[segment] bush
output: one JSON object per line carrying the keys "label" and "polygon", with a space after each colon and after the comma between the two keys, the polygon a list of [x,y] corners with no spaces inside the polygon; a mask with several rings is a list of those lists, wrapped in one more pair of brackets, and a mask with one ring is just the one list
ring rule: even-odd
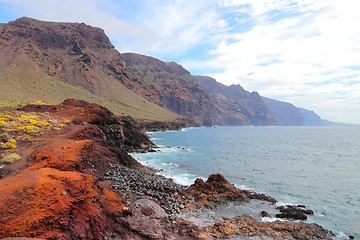
{"label": "bush", "polygon": [[0,160],[0,163],[9,164],[13,163],[21,159],[20,155],[16,153],[12,153],[12,154],[7,155]]}
{"label": "bush", "polygon": [[12,138],[8,135],[10,134],[4,133],[0,133],[0,142],[4,143],[10,140]]}
{"label": "bush", "polygon": [[8,142],[2,143],[0,148],[3,150],[11,149],[15,149],[17,144],[16,140],[14,139],[9,139],[11,140],[6,141]]}

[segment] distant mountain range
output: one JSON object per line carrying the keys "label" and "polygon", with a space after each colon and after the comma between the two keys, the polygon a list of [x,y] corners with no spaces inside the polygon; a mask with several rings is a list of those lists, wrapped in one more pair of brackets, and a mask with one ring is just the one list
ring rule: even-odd
{"label": "distant mountain range", "polygon": [[202,125],[249,125],[264,126],[273,125],[290,126],[329,125],[330,123],[321,119],[317,114],[312,111],[295,107],[291,104],[263,97],[256,92],[248,92],[239,85],[226,86],[209,77],[192,75],[180,65],[174,62],[163,62],[155,58],[133,53],[125,53],[121,54],[115,49],[102,29],[97,28],[81,23],[64,23],[46,22],[24,17],[0,26],[0,106],[14,106],[37,102],[58,103],[67,98],[76,98],[101,104],[118,114],[124,115],[128,114],[141,121],[165,121],[169,122],[180,121]]}

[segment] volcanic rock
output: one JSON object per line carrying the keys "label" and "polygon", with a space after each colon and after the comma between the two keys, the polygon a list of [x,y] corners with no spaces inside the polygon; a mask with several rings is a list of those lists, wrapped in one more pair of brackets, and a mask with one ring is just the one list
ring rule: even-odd
{"label": "volcanic rock", "polygon": [[276,200],[264,194],[259,194],[251,191],[243,190],[237,188],[232,184],[226,180],[222,174],[213,174],[208,177],[206,182],[200,178],[196,179],[194,184],[189,187],[183,194],[189,198],[193,198],[194,201],[188,203],[188,207],[212,206],[219,203],[226,201],[247,201],[251,199],[255,199],[267,201],[272,203],[276,203]]}
{"label": "volcanic rock", "polygon": [[277,218],[283,218],[297,220],[305,220],[307,219],[307,215],[313,215],[314,213],[313,211],[309,209],[305,209],[305,206],[303,205],[296,205],[298,206],[291,205],[288,205],[284,206],[280,206],[276,208],[282,213],[276,215]]}
{"label": "volcanic rock", "polygon": [[181,115],[195,120],[197,124],[204,125],[212,125],[211,110],[211,104],[208,96],[200,86],[195,78],[185,69],[179,64],[172,62],[164,62],[154,58],[138,54],[130,53],[123,53],[122,55],[124,59],[126,71],[129,75],[129,79],[124,79],[124,84],[130,89],[152,102]]}
{"label": "volcanic rock", "polygon": [[272,115],[265,104],[261,96],[256,92],[248,92],[239,85],[235,85],[227,86],[218,82],[214,79],[206,76],[196,76],[196,78],[204,92],[209,96],[212,104],[213,124],[216,125],[253,125],[257,126],[268,125],[275,125],[276,123]]}
{"label": "volcanic rock", "polygon": [[334,234],[324,229],[318,225],[314,224],[299,223],[287,222],[259,222],[249,217],[243,216],[238,218],[230,219],[225,219],[225,220],[207,228],[205,231],[215,238],[231,237],[235,239],[246,239],[250,238],[259,239],[318,239],[323,239],[330,240],[335,238]]}
{"label": "volcanic rock", "polygon": [[[31,115],[45,116],[60,127],[53,129],[46,121],[44,127],[24,141],[22,136],[25,132],[7,131],[5,138],[18,138],[18,149],[10,151],[22,151],[23,165],[9,164],[13,171],[4,173],[0,182],[0,238],[19,237],[50,239],[195,239],[209,239],[227,237],[250,237],[254,236],[293,239],[329,239],[331,233],[314,224],[292,223],[261,223],[251,218],[242,216],[224,219],[210,226],[199,226],[175,215],[181,211],[191,211],[195,206],[200,211],[215,209],[218,204],[230,202],[243,203],[255,199],[266,201],[269,206],[277,201],[266,195],[239,189],[230,183],[220,174],[211,174],[207,180],[198,179],[189,188],[176,184],[170,179],[157,175],[155,171],[144,167],[129,155],[129,151],[148,151],[153,145],[146,135],[140,132],[141,127],[131,117],[117,117],[108,110],[98,105],[76,100],[68,100],[58,105],[30,105],[18,111],[32,111]],[[296,206],[306,211],[303,206]]]}
{"label": "volcanic rock", "polygon": [[0,225],[0,237],[14,237],[18,236],[47,238],[54,239],[68,239],[72,238],[87,239],[104,239],[102,234],[107,231],[123,232],[125,229],[122,225],[120,217],[127,215],[130,210],[117,195],[101,186],[93,176],[76,172],[61,171],[51,168],[44,168],[37,170],[33,170],[27,169],[15,175],[9,176],[1,180],[0,213],[1,218]]}

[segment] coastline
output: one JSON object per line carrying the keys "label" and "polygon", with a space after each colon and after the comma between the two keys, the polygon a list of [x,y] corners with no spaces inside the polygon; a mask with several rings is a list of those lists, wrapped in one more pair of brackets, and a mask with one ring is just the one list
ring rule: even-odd
{"label": "coastline", "polygon": [[[267,217],[267,216],[262,219],[258,219],[259,213],[255,216],[257,214],[251,213],[253,214],[247,214],[247,215],[257,219],[258,221],[267,222],[280,221],[284,221],[284,220],[280,218],[272,217]],[[336,232],[336,236],[333,236],[337,239],[353,239],[353,235],[347,235],[342,232]],[[161,146],[162,147],[157,148],[157,151],[161,151],[167,148],[168,149],[172,148],[175,152],[177,150],[181,152],[184,148],[181,146],[166,146],[163,148],[161,148],[165,146]],[[303,204],[299,203],[281,203],[277,202],[276,206],[278,207],[289,206],[303,206]],[[219,217],[219,216],[215,216],[207,215],[209,218],[218,219]],[[151,140],[153,140],[152,138],[152,134],[157,132],[148,132],[148,136],[149,135]],[[139,161],[143,164],[148,165],[144,159],[143,159]],[[170,176],[166,173],[164,176],[176,179],[176,177]],[[238,207],[242,208],[243,213],[244,212],[243,205],[242,207],[234,205],[233,211],[236,207]],[[163,175],[164,174],[163,170],[159,170],[158,174]],[[257,204],[253,205],[249,204],[248,209],[254,208],[253,207]],[[187,217],[192,218],[194,219],[194,215],[188,214]],[[219,218],[228,218],[229,216],[224,215]],[[309,222],[305,221],[309,224],[311,224],[316,223],[312,221]],[[136,157],[138,156],[136,153],[135,159],[140,160]],[[224,207],[225,206],[220,205],[220,209]],[[175,132],[171,130],[170,131],[164,131],[166,132]],[[230,202],[229,206],[231,206],[233,203]],[[239,186],[238,187],[242,188],[245,186]],[[199,216],[199,213],[194,214],[198,216]],[[155,166],[150,164],[151,166],[156,168]],[[250,189],[245,187],[245,189],[249,190]],[[198,176],[193,177],[196,178],[200,176]],[[285,220],[285,221],[289,221],[289,219]],[[153,156],[156,158],[156,155]],[[187,130],[189,129],[185,129],[185,131]],[[204,176],[203,179],[205,179]],[[155,154],[157,153],[152,153]],[[268,210],[271,211],[273,210]],[[198,220],[193,220],[196,221]]]}
{"label": "coastline", "polygon": [[[98,105],[76,100],[67,100],[58,105],[31,105],[7,114],[5,119],[9,127],[1,133],[5,142],[12,138],[16,139],[17,147],[13,149],[3,150],[2,154],[19,153],[21,159],[17,162],[6,165],[1,170],[0,189],[3,194],[0,197],[0,238],[22,237],[46,239],[176,239],[216,239],[220,238],[241,239],[334,239],[334,234],[318,225],[287,221],[261,222],[262,218],[271,219],[274,214],[284,214],[283,218],[301,219],[312,213],[305,206],[287,207],[283,209],[277,208],[275,199],[266,195],[237,188],[220,174],[211,174],[206,181],[198,177],[190,186],[179,185],[172,180],[161,176],[153,170],[145,167],[128,154],[132,152],[157,154],[153,150],[155,145],[140,131],[141,127],[130,117],[117,117],[108,110]],[[240,207],[239,211],[247,211],[250,205],[267,207],[241,216],[222,214],[235,206]],[[35,133],[17,132],[10,127],[25,124],[42,124]],[[206,225],[197,224],[205,219],[211,223]],[[23,121],[21,116],[31,117],[32,121]],[[61,123],[60,127],[49,126],[48,123]]]}

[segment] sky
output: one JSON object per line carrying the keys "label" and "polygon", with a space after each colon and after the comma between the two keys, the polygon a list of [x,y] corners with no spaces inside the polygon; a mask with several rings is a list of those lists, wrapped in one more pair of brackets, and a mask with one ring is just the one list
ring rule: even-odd
{"label": "sky", "polygon": [[165,0],[19,0],[0,0],[0,22],[6,23],[23,16],[49,21],[74,22],[82,22],[104,29],[115,47],[121,52],[134,52],[155,57],[164,61],[174,61],[180,64],[194,75],[204,75],[209,76],[226,85],[239,84],[249,91],[256,91],[263,96],[291,103],[298,107],[313,110],[324,119],[339,122],[360,124],[360,1],[351,0]]}

